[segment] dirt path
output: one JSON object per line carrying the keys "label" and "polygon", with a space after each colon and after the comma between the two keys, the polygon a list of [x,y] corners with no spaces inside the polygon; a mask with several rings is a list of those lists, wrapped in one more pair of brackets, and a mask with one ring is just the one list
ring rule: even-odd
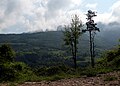
{"label": "dirt path", "polygon": [[[34,82],[26,82],[20,85],[16,85],[19,86],[120,86],[120,72],[113,72],[111,73],[98,75],[95,77],[86,77],[78,78],[64,79],[56,81],[50,81],[46,82],[48,81]],[[8,86],[6,85],[0,85],[1,86]]]}
{"label": "dirt path", "polygon": [[46,82],[45,81],[39,82],[26,82],[23,84],[18,86],[120,86],[120,72],[110,72],[112,73],[102,74],[95,77],[86,77],[78,78],[66,79],[50,82],[52,81]]}
{"label": "dirt path", "polygon": [[119,82],[120,84],[120,82],[116,80],[114,81],[104,81],[99,78],[100,77],[91,78],[93,77],[89,78],[82,78],[70,79],[62,80],[51,82],[27,82],[21,85],[18,86],[120,86]]}

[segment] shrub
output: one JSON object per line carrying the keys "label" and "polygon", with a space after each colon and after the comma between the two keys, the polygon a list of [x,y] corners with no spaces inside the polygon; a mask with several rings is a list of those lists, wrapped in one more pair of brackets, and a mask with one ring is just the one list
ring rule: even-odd
{"label": "shrub", "polygon": [[61,69],[57,66],[52,66],[54,67],[50,67],[48,68],[44,67],[37,69],[35,70],[37,71],[35,71],[37,75],[42,76],[50,76],[55,75],[61,73]]}
{"label": "shrub", "polygon": [[79,74],[82,75],[86,75],[87,77],[91,77],[96,76],[97,73],[95,69],[93,68],[88,68],[86,69]]}
{"label": "shrub", "polygon": [[51,77],[50,81],[54,81],[59,80],[65,78],[65,77],[59,75],[55,75]]}
{"label": "shrub", "polygon": [[112,81],[117,80],[117,77],[113,76],[106,76],[104,79],[104,81]]}
{"label": "shrub", "polygon": [[98,74],[103,74],[113,71],[113,69],[112,68],[108,68],[104,67],[102,68],[97,68],[96,70]]}
{"label": "shrub", "polygon": [[38,78],[36,76],[27,65],[21,62],[17,62],[11,63],[13,62],[8,62],[3,64],[1,69],[0,72],[1,76],[0,77],[0,81],[20,81],[18,80],[22,81],[26,81],[34,79],[32,78],[36,79],[34,77]]}
{"label": "shrub", "polygon": [[63,73],[70,74],[76,73],[74,72],[76,71],[72,68],[70,68],[66,66],[63,66],[59,65],[61,66],[57,66],[47,67],[49,68],[45,67],[39,68],[34,70],[35,73],[39,76],[50,76]]}
{"label": "shrub", "polygon": [[2,82],[3,80],[6,81],[14,81],[16,76],[17,76],[17,72],[13,67],[14,64],[12,63],[4,63],[1,68],[1,72],[0,70],[1,74],[0,78]]}
{"label": "shrub", "polygon": [[3,44],[0,48],[0,61],[3,62],[13,62],[15,58],[15,51],[10,47],[11,46],[7,44]]}

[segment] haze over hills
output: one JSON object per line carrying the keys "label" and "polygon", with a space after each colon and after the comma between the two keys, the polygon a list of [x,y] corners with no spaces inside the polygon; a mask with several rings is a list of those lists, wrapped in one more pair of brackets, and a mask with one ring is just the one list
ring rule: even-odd
{"label": "haze over hills", "polygon": [[120,39],[120,23],[116,22],[112,22],[108,24],[106,24],[98,23],[98,27],[99,27],[101,31],[98,35],[99,36],[104,40],[106,40],[107,44],[110,44],[112,46],[118,44],[118,39]]}
{"label": "haze over hills", "polygon": [[[66,52],[67,49],[67,51],[69,50],[64,47],[66,46],[63,46],[64,42],[63,41],[63,35],[62,31],[50,31],[46,32],[40,32],[32,33],[14,34],[0,34],[0,44],[9,43],[19,55],[17,58],[18,61],[23,61],[28,64],[33,66],[34,65],[44,65],[48,64],[48,65],[52,63],[54,66],[56,63],[53,64],[53,61],[58,61],[57,65],[59,62],[64,63],[68,60],[71,60],[69,61],[67,61],[68,62],[67,64],[71,64],[72,63],[68,63],[72,60],[71,59],[70,56],[71,56],[69,52]],[[118,40],[120,37],[120,31],[119,27],[120,27],[118,23],[110,23],[112,24],[105,25],[101,24],[101,26],[99,23],[99,27],[101,30],[101,32],[97,32],[97,34],[95,38],[96,56],[97,57],[105,50],[113,48],[118,44]],[[89,53],[89,35],[86,33],[82,35],[79,42],[80,42],[78,46],[78,61],[82,61],[80,60],[86,61],[86,58],[88,61]]]}

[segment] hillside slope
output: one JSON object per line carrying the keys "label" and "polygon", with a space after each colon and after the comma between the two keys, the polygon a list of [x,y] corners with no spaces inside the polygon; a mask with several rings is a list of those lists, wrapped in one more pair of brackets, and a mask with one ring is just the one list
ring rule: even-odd
{"label": "hillside slope", "polygon": [[[62,63],[66,63],[70,65],[72,63],[71,60],[70,56],[71,56],[69,52],[65,52],[67,51],[65,50],[70,51],[64,47],[66,46],[63,46],[64,42],[63,41],[63,33],[60,31],[51,31],[47,32],[40,32],[32,33],[14,34],[0,34],[0,43],[1,45],[5,43],[9,43],[17,53],[17,61],[23,61],[28,64],[33,66],[38,65],[49,65],[51,64],[56,65],[56,63],[57,61],[57,64]],[[119,39],[120,35],[118,31],[115,31],[111,33],[107,34],[106,33],[108,32],[104,31],[101,31],[103,32],[97,33],[95,40],[95,45],[96,53],[96,57],[100,57],[99,56],[104,50],[113,48],[117,43],[117,39]],[[89,60],[88,58],[89,56],[89,35],[87,34],[83,34],[79,40],[78,51],[78,58],[77,56],[78,61],[86,61],[86,59]]]}

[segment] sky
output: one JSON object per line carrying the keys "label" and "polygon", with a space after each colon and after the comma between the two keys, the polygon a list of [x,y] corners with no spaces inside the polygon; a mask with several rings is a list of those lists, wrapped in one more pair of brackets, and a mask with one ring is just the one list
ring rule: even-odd
{"label": "sky", "polygon": [[84,23],[86,22],[86,15],[85,15],[89,9],[97,12],[97,17],[95,18],[95,22],[100,22],[104,24],[108,24],[112,22],[115,22],[120,23],[120,0],[0,0],[0,33],[24,33],[28,32],[45,31],[46,29],[49,30],[56,30],[56,28],[60,25],[64,26],[65,25],[69,23],[70,23],[72,17],[76,14],[79,16],[80,20]]}

